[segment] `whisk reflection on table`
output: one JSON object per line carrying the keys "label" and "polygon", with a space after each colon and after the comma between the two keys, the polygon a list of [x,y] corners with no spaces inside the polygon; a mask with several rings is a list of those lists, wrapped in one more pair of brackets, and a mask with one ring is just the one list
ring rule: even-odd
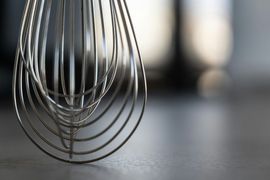
{"label": "whisk reflection on table", "polygon": [[143,116],[147,97],[147,89],[145,72],[129,11],[125,0],[60,0],[56,1],[50,0],[27,0],[24,11],[18,44],[14,70],[13,89],[14,103],[19,122],[26,134],[36,146],[49,155],[59,160],[74,163],[88,163],[102,159],[112,154],[123,146],[135,132]]}

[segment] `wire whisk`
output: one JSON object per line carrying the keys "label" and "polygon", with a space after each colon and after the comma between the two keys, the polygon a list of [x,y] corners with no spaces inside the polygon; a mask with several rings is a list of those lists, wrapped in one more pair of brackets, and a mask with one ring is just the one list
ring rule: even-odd
{"label": "wire whisk", "polygon": [[73,163],[90,163],[108,157],[123,146],[135,132],[142,119],[145,109],[147,97],[147,88],[145,71],[127,4],[125,0],[38,0],[26,0],[19,37],[13,75],[13,96],[15,107],[19,122],[27,136],[41,150],[52,157],[62,161]]}

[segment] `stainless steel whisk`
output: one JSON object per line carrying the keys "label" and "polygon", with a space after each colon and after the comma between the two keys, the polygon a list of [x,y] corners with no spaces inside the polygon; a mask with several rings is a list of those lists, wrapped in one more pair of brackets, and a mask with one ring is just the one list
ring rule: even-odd
{"label": "stainless steel whisk", "polygon": [[14,103],[19,122],[26,134],[36,146],[49,155],[59,160],[74,163],[88,163],[102,159],[114,153],[126,143],[135,132],[143,116],[147,97],[147,89],[145,72],[129,11],[125,0],[27,0],[24,11],[18,43],[14,69],[13,90]]}

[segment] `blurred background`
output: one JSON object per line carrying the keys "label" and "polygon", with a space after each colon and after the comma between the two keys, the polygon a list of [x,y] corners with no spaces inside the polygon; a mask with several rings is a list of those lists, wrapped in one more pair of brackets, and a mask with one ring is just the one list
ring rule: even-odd
{"label": "blurred background", "polygon": [[[146,2],[139,0],[134,1],[130,0],[128,1],[136,28],[137,34],[143,57],[147,70],[150,92],[158,91],[162,89],[169,90],[175,90],[178,92],[194,92],[206,97],[219,95],[236,85],[240,87],[245,86],[260,88],[267,88],[267,81],[270,76],[270,72],[268,68],[270,64],[268,59],[270,47],[268,43],[270,39],[267,35],[270,27],[270,23],[267,17],[270,13],[268,8],[269,2],[265,0],[254,1],[250,0],[244,1],[222,0],[149,0]],[[10,97],[10,92],[13,62],[19,30],[21,17],[24,1],[5,0],[1,3],[0,58],[1,56],[0,73],[0,97]]]}
{"label": "blurred background", "polygon": [[[106,169],[105,174],[103,169],[74,168],[64,166],[60,166],[59,170],[71,172],[59,177],[67,177],[77,179],[83,179],[83,175],[96,174],[124,179],[134,173],[142,175],[141,179],[191,179],[225,179],[270,179],[270,123],[269,119],[270,93],[270,0],[264,0],[127,0],[134,22],[141,50],[147,73],[150,97],[143,124],[127,147],[115,156],[99,165]],[[11,125],[0,127],[0,171],[8,177],[16,177],[8,170],[17,165],[23,168],[17,173],[26,176],[33,173],[31,166],[38,166],[34,174],[39,177],[38,173],[46,173],[47,167],[51,162],[38,151],[33,152],[35,148],[26,140],[19,128],[13,124],[16,118],[13,111],[11,107],[11,94],[12,71],[24,0],[0,0],[0,75],[0,114],[4,122],[12,121]],[[18,137],[25,139],[19,141],[22,145],[21,155],[9,150],[12,143],[18,143]],[[82,176],[75,176],[73,172],[82,173]],[[23,166],[26,159],[29,166]],[[11,133],[10,129],[17,129],[18,130]],[[39,165],[40,159],[43,163]]]}

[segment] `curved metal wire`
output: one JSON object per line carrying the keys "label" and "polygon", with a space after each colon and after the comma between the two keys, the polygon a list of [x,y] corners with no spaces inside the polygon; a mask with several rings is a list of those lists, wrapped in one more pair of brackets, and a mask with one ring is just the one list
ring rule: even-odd
{"label": "curved metal wire", "polygon": [[14,68],[13,83],[13,96],[15,108],[19,122],[24,131],[29,138],[37,147],[50,156],[59,160],[72,163],[90,163],[108,157],[122,147],[127,142],[137,129],[143,116],[147,99],[147,88],[145,71],[127,4],[125,0],[110,0],[106,1],[98,0],[61,0],[57,1],[47,0],[27,0],[23,15]]}

